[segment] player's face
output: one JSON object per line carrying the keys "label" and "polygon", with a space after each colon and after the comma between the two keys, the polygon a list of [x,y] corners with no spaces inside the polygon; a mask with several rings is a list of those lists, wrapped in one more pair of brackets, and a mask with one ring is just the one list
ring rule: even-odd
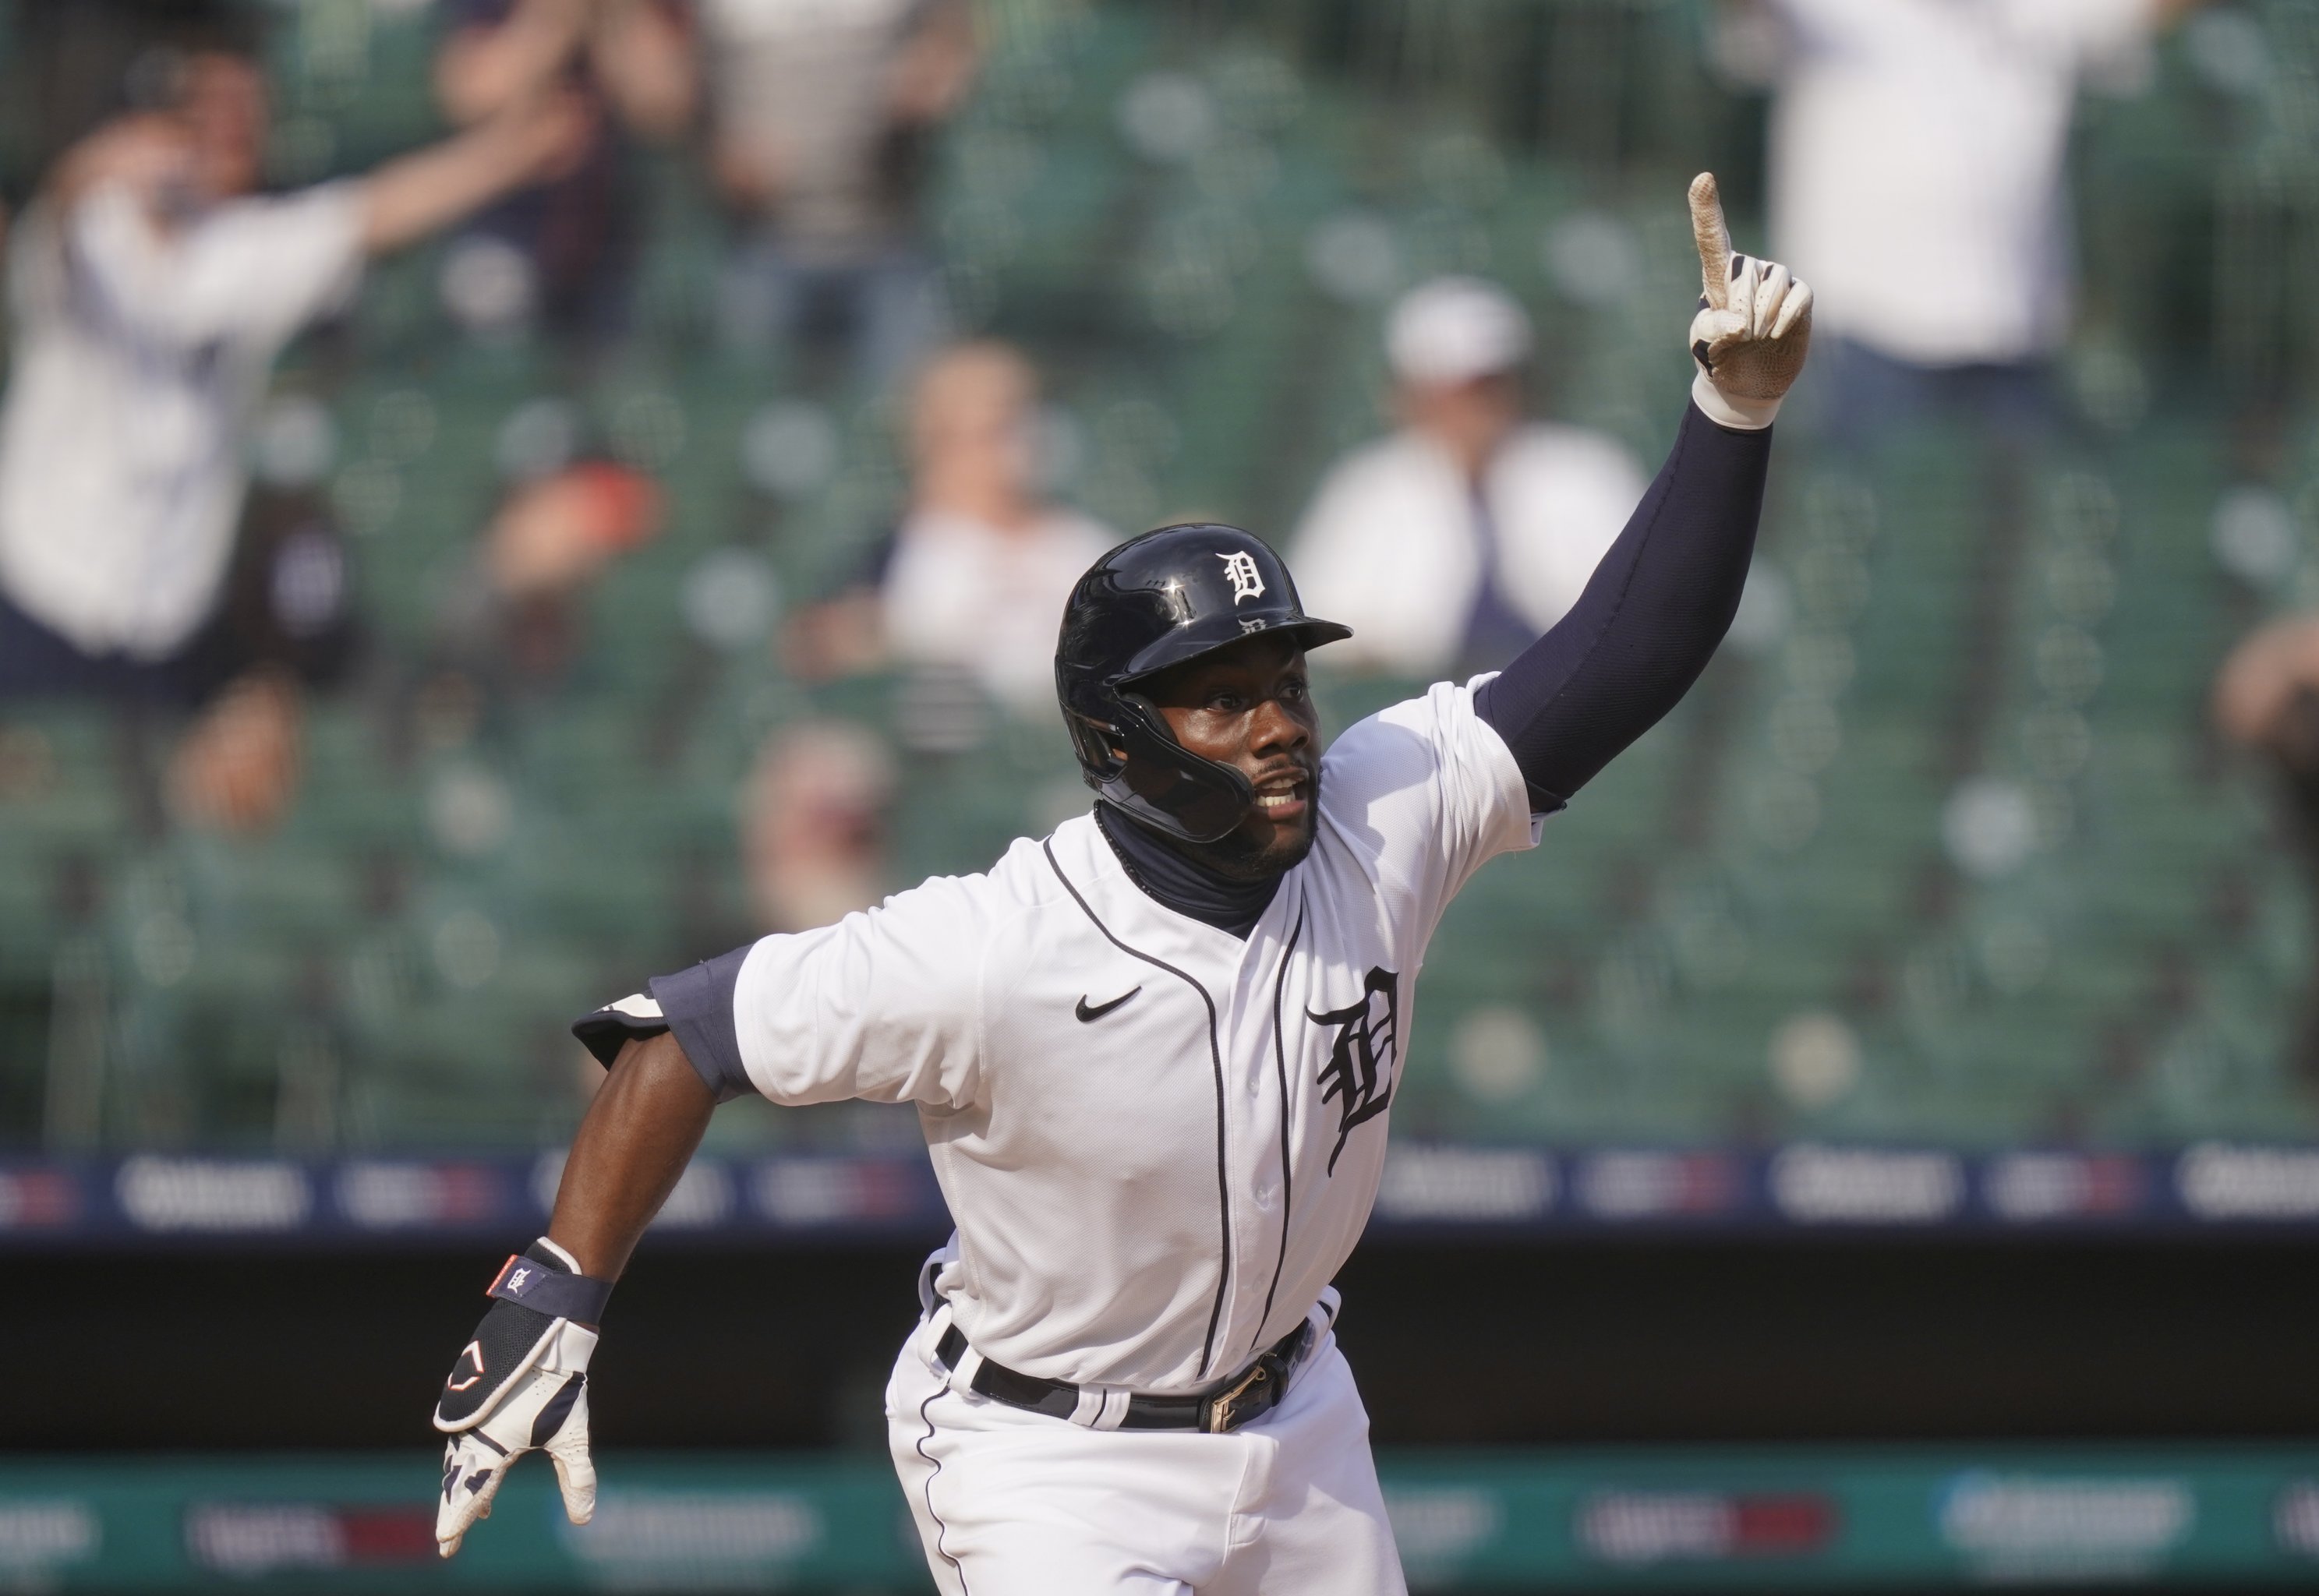
{"label": "player's face", "polygon": [[1299,861],[1313,845],[1321,754],[1318,717],[1311,699],[1304,651],[1283,637],[1255,637],[1203,656],[1152,679],[1146,690],[1183,746],[1196,754],[1232,766],[1248,777],[1258,795],[1250,814],[1232,834],[1197,850],[1203,861],[1230,876],[1256,877],[1280,872]]}

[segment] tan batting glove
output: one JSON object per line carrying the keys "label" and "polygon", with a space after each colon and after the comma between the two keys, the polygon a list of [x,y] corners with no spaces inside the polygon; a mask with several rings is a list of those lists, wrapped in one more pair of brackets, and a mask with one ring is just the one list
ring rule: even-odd
{"label": "tan batting glove", "polygon": [[570,1520],[584,1526],[593,1515],[597,1485],[590,1443],[590,1417],[584,1370],[597,1339],[594,1332],[559,1320],[556,1330],[535,1363],[506,1383],[487,1415],[450,1437],[446,1447],[436,1531],[440,1556],[452,1557],[474,1522],[487,1517],[509,1469],[528,1451],[544,1450],[553,1465]]}
{"label": "tan batting glove", "polygon": [[1702,172],[1690,185],[1689,202],[1702,275],[1702,295],[1690,331],[1691,350],[1701,370],[1693,396],[1710,418],[1730,427],[1766,427],[1805,363],[1811,331],[1812,293],[1782,265],[1733,252],[1715,176]]}

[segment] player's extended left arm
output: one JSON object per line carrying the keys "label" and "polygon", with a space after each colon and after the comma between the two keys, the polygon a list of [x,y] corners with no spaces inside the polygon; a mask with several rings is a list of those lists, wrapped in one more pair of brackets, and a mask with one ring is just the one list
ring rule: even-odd
{"label": "player's extended left arm", "polygon": [[568,1153],[547,1234],[503,1266],[487,1292],[492,1304],[452,1366],[435,1414],[436,1428],[448,1433],[436,1536],[442,1556],[451,1556],[475,1519],[487,1516],[507,1470],[526,1450],[545,1449],[555,1465],[569,1518],[583,1524],[592,1516],[596,1483],[590,1446],[586,1375],[605,1302],[642,1233],[676,1184],[700,1140],[718,1098],[667,1026],[635,1025],[624,1041],[594,1040],[618,1050]]}
{"label": "player's extended left arm", "polygon": [[1502,736],[1520,766],[1537,813],[1556,811],[1613,758],[1667,713],[1696,681],[1728,628],[1748,571],[1764,492],[1773,417],[1804,362],[1811,324],[1810,290],[1781,266],[1732,252],[1713,175],[1703,174],[1691,185],[1691,208],[1701,263],[1703,291],[1690,334],[1697,371],[1692,398],[1668,459],[1569,613],[1476,694],[1475,711]]}

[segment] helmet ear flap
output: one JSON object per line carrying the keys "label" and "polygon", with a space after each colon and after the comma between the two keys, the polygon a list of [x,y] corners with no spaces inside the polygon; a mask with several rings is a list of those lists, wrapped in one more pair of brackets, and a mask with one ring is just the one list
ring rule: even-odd
{"label": "helmet ear flap", "polygon": [[1239,769],[1191,753],[1178,739],[1156,704],[1147,696],[1120,687],[1110,695],[1120,709],[1117,743],[1128,754],[1111,779],[1096,784],[1097,791],[1116,806],[1195,843],[1216,841],[1238,826],[1254,804],[1254,787]]}
{"label": "helmet ear flap", "polygon": [[[1236,767],[1201,756],[1184,747],[1154,699],[1124,687],[1115,690],[1115,698],[1129,713],[1123,733],[1138,734],[1157,744],[1167,762],[1193,780],[1233,792],[1243,807],[1255,802],[1254,786]],[[1130,758],[1138,751],[1130,746]]]}
{"label": "helmet ear flap", "polygon": [[1073,707],[1067,709],[1067,725],[1086,784],[1099,790],[1108,781],[1115,779],[1123,771],[1126,762],[1114,747],[1106,733],[1111,729]]}
{"label": "helmet ear flap", "polygon": [[1158,705],[1145,694],[1123,685],[1115,690],[1116,699],[1140,724],[1137,728],[1179,748],[1180,744]]}

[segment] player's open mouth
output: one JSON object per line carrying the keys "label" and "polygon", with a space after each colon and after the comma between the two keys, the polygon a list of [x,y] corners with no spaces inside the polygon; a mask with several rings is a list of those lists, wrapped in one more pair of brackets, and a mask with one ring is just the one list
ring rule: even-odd
{"label": "player's open mouth", "polygon": [[1306,810],[1308,784],[1303,777],[1281,777],[1269,779],[1256,785],[1255,801],[1257,812],[1272,820],[1287,820],[1301,817]]}

